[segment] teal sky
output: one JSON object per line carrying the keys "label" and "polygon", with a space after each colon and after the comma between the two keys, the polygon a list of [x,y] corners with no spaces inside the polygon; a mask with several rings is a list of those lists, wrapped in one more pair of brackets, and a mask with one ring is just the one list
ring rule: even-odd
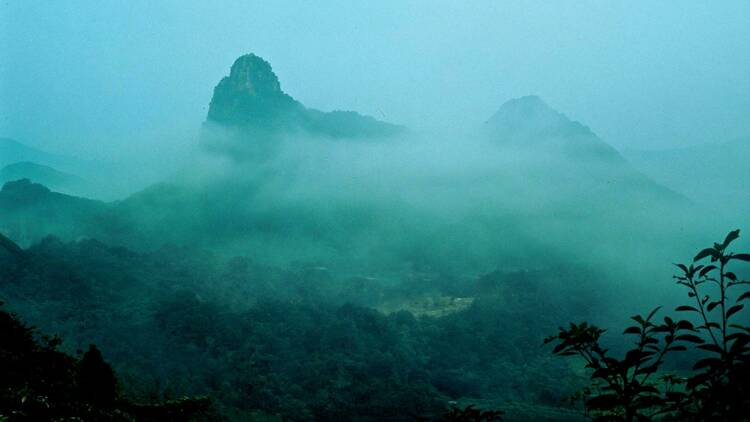
{"label": "teal sky", "polygon": [[616,147],[657,148],[724,140],[750,134],[750,1],[663,2],[605,1],[551,2],[481,1],[471,2],[409,1],[208,2],[204,1],[0,1],[0,134],[58,152],[112,154],[129,145],[159,148],[186,142],[203,121],[213,88],[239,54],[254,52],[270,61],[286,91],[307,105],[324,110],[351,109],[416,128],[469,127],[482,123],[507,99],[537,93],[555,108],[583,122]]}

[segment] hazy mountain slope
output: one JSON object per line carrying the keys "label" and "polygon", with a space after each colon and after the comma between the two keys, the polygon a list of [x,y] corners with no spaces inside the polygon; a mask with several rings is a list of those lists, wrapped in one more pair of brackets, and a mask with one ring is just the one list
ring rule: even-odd
{"label": "hazy mountain slope", "polygon": [[[84,235],[140,250],[156,248],[165,243],[183,244],[198,243],[222,253],[253,249],[255,257],[277,263],[300,261],[382,270],[407,265],[463,271],[494,268],[499,260],[528,266],[538,252],[562,248],[562,244],[597,237],[603,240],[626,239],[630,248],[638,250],[640,242],[655,242],[658,231],[649,229],[650,239],[633,240],[632,228],[647,224],[650,229],[666,230],[667,223],[646,216],[658,209],[668,216],[676,204],[684,204],[685,200],[634,170],[620,155],[584,126],[547,107],[539,98],[528,97],[506,103],[484,127],[488,147],[469,135],[443,151],[428,140],[403,143],[343,143],[285,141],[284,153],[262,163],[241,161],[221,167],[195,167],[196,173],[214,171],[197,182],[158,184],[105,207],[83,206],[73,219],[39,211],[24,217],[30,221],[39,220],[33,235],[55,234],[69,240]],[[271,107],[294,108],[293,102],[279,90],[274,76],[265,88],[254,88],[253,92],[272,93]],[[29,230],[10,227],[11,238],[27,241],[33,237],[20,235]],[[612,243],[596,251],[616,255],[624,246]],[[259,107],[259,113],[274,113]]]}
{"label": "hazy mountain slope", "polygon": [[537,96],[527,96],[508,101],[485,123],[484,132],[488,139],[523,164],[517,171],[526,176],[526,184],[531,189],[537,188],[546,189],[550,198],[559,197],[575,206],[585,204],[599,208],[618,207],[627,204],[638,207],[650,202],[686,204],[685,198],[642,174],[627,162],[617,151],[584,125],[551,108]]}
{"label": "hazy mountain slope", "polygon": [[27,178],[16,181],[5,183],[0,191],[0,232],[4,233],[17,242],[26,245],[33,243],[50,234],[61,236],[65,238],[74,239],[79,236],[90,235],[96,232],[92,228],[97,226],[97,219],[107,207],[106,203],[52,192],[43,185],[30,182]]}
{"label": "hazy mountain slope", "polygon": [[0,138],[0,168],[18,162],[31,162],[69,171],[69,167],[74,167],[78,164],[76,159],[72,158],[48,153],[25,145],[17,141],[7,138]]}
{"label": "hazy mountain slope", "polygon": [[531,95],[510,100],[503,104],[500,108],[486,123],[491,136],[500,144],[532,149],[536,148],[543,149],[552,154],[559,154],[566,158],[577,161],[598,159],[610,163],[621,163],[623,160],[616,150],[603,141],[586,126],[551,108],[538,96]]}
{"label": "hazy mountain slope", "polygon": [[27,146],[17,141],[6,138],[0,138],[0,167],[13,166],[2,170],[3,174],[0,174],[0,186],[3,182],[26,178],[67,194],[107,200],[119,199],[155,182],[156,174],[164,175],[169,167],[166,163],[161,167],[147,166],[142,162],[135,160],[103,160],[86,160],[71,156],[53,154]]}
{"label": "hazy mountain slope", "polygon": [[690,147],[655,151],[629,150],[624,151],[624,155],[639,169],[661,183],[704,205],[712,207],[737,210],[747,215],[750,211],[750,196],[748,196],[748,186],[750,182],[750,136],[723,143],[701,145]]}
{"label": "hazy mountain slope", "polygon": [[[455,139],[434,139],[411,134],[410,142],[328,142],[333,135],[325,122],[348,136],[393,127],[355,114],[311,112],[282,91],[269,64],[256,56],[242,56],[215,90],[207,121],[233,132],[226,144],[211,144],[231,156],[258,153],[269,140],[281,149],[263,160],[228,160],[222,164],[189,163],[190,174],[200,176],[168,184],[157,184],[116,203],[92,205],[67,196],[63,212],[48,212],[50,205],[62,201],[48,191],[38,195],[46,199],[27,205],[29,212],[17,212],[3,223],[11,238],[27,242],[51,233],[70,240],[82,235],[140,250],[151,250],[165,244],[199,244],[223,254],[251,250],[256,258],[274,263],[315,262],[358,270],[388,271],[409,266],[459,272],[492,270],[501,262],[522,266],[532,265],[537,253],[556,251],[575,259],[576,252],[563,246],[596,238],[603,243],[595,251],[610,260],[626,250],[640,251],[642,244],[659,242],[685,225],[674,210],[687,203],[685,199],[642,175],[587,127],[550,108],[536,96],[508,101],[483,127],[480,140],[472,132]],[[13,207],[14,199],[6,199],[0,215]],[[647,229],[641,240],[634,235],[634,228]],[[204,142],[217,141],[213,128]],[[9,192],[0,192],[0,201],[11,196]],[[36,185],[16,186],[24,192]],[[653,218],[654,212],[671,218]]]}
{"label": "hazy mountain slope", "polygon": [[0,184],[4,184],[5,182],[23,179],[28,179],[34,182],[42,184],[56,191],[71,193],[85,188],[85,181],[79,177],[72,174],[59,171],[51,167],[32,162],[24,161],[10,164],[0,169]]}
{"label": "hazy mountain slope", "polygon": [[204,127],[203,142],[206,147],[212,150],[231,153],[236,159],[258,154],[258,143],[273,142],[284,135],[295,134],[300,137],[304,135],[336,139],[367,139],[388,138],[403,131],[402,127],[384,122],[350,111],[324,112],[306,107],[283,91],[279,81],[268,62],[253,54],[248,54],[238,58],[231,67],[229,76],[223,78],[215,87]]}

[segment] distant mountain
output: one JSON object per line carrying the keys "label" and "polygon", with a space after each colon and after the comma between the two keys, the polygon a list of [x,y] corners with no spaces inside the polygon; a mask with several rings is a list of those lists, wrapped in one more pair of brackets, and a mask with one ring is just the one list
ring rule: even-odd
{"label": "distant mountain", "polygon": [[[106,200],[120,199],[157,181],[167,173],[172,166],[161,161],[159,166],[131,160],[111,161],[81,159],[71,156],[53,154],[28,146],[10,138],[0,138],[0,186],[5,182],[26,178],[34,182],[43,184],[53,190],[77,196],[91,197]],[[128,177],[121,177],[126,173]]]}
{"label": "distant mountain", "polygon": [[59,171],[51,167],[26,161],[22,161],[8,165],[0,169],[0,184],[11,181],[23,179],[28,179],[34,182],[42,184],[56,191],[68,192],[72,192],[83,187],[85,181],[77,176],[67,173]]}
{"label": "distant mountain", "polygon": [[617,151],[602,140],[586,126],[551,108],[538,96],[531,95],[507,101],[487,122],[491,135],[496,141],[507,145],[544,148],[547,152],[561,153],[570,158],[578,159],[589,158],[603,159],[614,162],[620,162],[624,161]]}
{"label": "distant mountain", "polygon": [[391,137],[403,131],[403,127],[384,122],[350,111],[339,111],[325,112],[306,107],[282,90],[278,79],[268,62],[252,53],[238,58],[231,67],[229,76],[223,78],[215,88],[207,116],[206,125],[209,129],[217,127],[232,130],[232,135],[240,134],[242,139],[233,139],[229,141],[209,136],[204,136],[204,142],[209,149],[242,152],[242,142],[258,142],[281,135],[293,133],[303,133],[315,136],[334,139],[374,139]]}
{"label": "distant mountain", "polygon": [[75,164],[75,159],[59,155],[52,154],[30,147],[12,139],[6,138],[0,138],[0,168],[18,162],[32,162],[53,167],[68,167]]}
{"label": "distant mountain", "polygon": [[728,142],[654,151],[638,150],[625,150],[624,155],[637,168],[664,185],[702,204],[725,208],[739,209],[745,213],[750,213],[750,197],[748,197],[748,187],[750,180],[750,137],[743,137]]}
{"label": "distant mountain", "polygon": [[92,227],[98,227],[97,220],[108,207],[106,203],[53,192],[48,188],[40,184],[34,183],[26,179],[5,183],[0,191],[0,231],[18,243],[28,245],[50,234],[54,234],[66,238],[72,239],[92,233],[88,230]]}
{"label": "distant mountain", "polygon": [[537,96],[527,96],[507,101],[486,123],[484,128],[485,136],[493,143],[518,156],[519,172],[522,176],[526,189],[544,191],[544,200],[559,197],[563,202],[572,203],[572,208],[589,209],[582,203],[593,202],[597,208],[618,207],[621,203],[635,208],[651,201],[684,203],[686,198],[657,183],[635,169],[621,155],[586,126],[553,109]]}

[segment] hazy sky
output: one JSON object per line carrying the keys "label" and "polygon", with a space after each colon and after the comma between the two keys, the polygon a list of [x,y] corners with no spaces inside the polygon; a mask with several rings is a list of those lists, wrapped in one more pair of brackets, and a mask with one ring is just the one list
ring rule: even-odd
{"label": "hazy sky", "polygon": [[212,89],[238,55],[252,51],[270,61],[286,92],[309,106],[325,110],[351,109],[417,128],[481,125],[507,99],[532,93],[542,96],[551,106],[584,123],[616,147],[661,147],[727,139],[750,134],[750,1],[663,2],[567,1],[538,2],[520,1],[373,1],[220,2],[198,1],[5,1],[0,1],[0,134],[60,152],[101,154],[134,146],[159,148],[188,140],[204,120]]}

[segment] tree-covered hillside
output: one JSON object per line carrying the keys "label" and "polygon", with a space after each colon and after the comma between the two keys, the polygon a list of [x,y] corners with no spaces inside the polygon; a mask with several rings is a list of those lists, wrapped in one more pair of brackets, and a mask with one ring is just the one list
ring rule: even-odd
{"label": "tree-covered hillside", "polygon": [[[536,412],[566,412],[552,409],[564,406],[564,398],[577,388],[573,370],[550,358],[539,346],[544,334],[553,328],[562,315],[592,315],[582,302],[560,303],[541,293],[548,286],[562,286],[572,274],[495,272],[473,280],[437,279],[424,275],[393,285],[381,280],[341,280],[323,268],[305,267],[287,269],[262,266],[239,256],[227,262],[197,249],[167,248],[147,254],[107,246],[97,241],[64,242],[50,238],[24,251],[4,238],[0,272],[0,295],[11,309],[46,332],[60,333],[65,340],[61,347],[70,353],[95,343],[120,376],[123,390],[133,397],[154,400],[169,400],[184,396],[209,396],[222,416],[240,420],[256,417],[328,420],[409,420],[413,416],[439,416],[451,402],[490,401],[498,406],[505,402],[534,403]],[[443,305],[425,301],[425,287],[430,285],[433,296],[461,298],[469,303],[430,317],[430,310]],[[385,313],[377,310],[385,305],[406,310]]]}

